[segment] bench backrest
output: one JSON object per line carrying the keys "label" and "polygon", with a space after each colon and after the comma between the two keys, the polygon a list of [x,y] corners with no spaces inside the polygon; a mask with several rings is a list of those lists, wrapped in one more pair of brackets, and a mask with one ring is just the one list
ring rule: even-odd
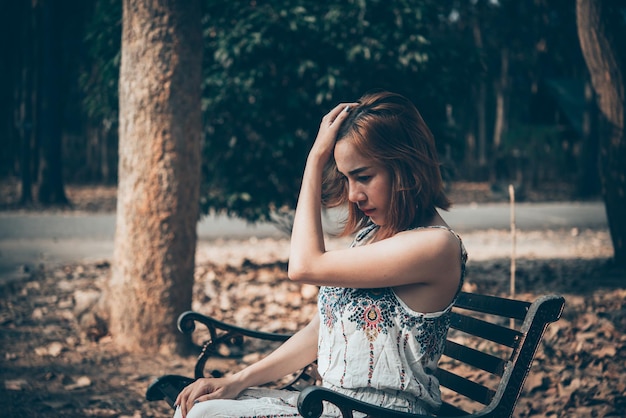
{"label": "bench backrest", "polygon": [[560,318],[565,302],[562,296],[543,296],[532,303],[518,300],[461,292],[453,310],[450,330],[438,371],[444,402],[439,414],[443,416],[457,416],[481,410],[480,416],[506,417],[511,416],[524,384],[542,337],[548,324]]}

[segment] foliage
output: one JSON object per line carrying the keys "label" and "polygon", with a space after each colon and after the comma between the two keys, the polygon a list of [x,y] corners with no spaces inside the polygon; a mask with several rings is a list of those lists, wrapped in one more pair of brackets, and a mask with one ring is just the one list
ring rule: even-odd
{"label": "foliage", "polygon": [[121,0],[100,0],[94,3],[94,9],[92,16],[87,25],[84,41],[91,65],[91,71],[81,75],[80,82],[82,89],[87,92],[83,102],[83,109],[87,116],[94,120],[107,121],[112,124],[118,120],[118,85],[121,51],[121,29],[122,7]]}
{"label": "foliage", "polygon": [[305,158],[322,116],[339,102],[355,100],[366,91],[376,88],[395,90],[420,101],[432,98],[434,85],[425,83],[427,73],[432,67],[430,61],[435,46],[429,40],[428,21],[439,18],[433,2],[400,0],[386,1],[350,1],[320,2],[313,0],[280,0],[245,5],[232,2],[208,2],[205,29],[207,54],[204,101],[206,119],[205,182],[202,204],[204,209],[215,208],[253,220],[268,218],[271,210],[294,206]]}
{"label": "foliage", "polygon": [[[582,60],[577,45],[570,41],[575,32],[574,9],[571,3],[521,2],[510,0],[491,1],[443,2],[432,0],[276,0],[237,2],[205,0],[203,13],[204,43],[204,80],[203,103],[205,135],[201,205],[204,212],[217,211],[254,221],[269,218],[271,213],[295,205],[305,158],[323,115],[339,102],[354,100],[368,90],[382,88],[402,93],[414,101],[434,133],[444,161],[453,164],[468,160],[467,138],[476,130],[477,87],[482,80],[487,85],[487,129],[493,125],[493,86],[500,80],[502,50],[509,50],[508,118],[510,127],[538,124],[551,124],[551,120],[533,121],[533,113],[550,114],[553,110],[532,108],[533,89],[543,78],[555,76],[581,77]],[[98,123],[117,121],[117,85],[120,52],[121,0],[98,0],[94,5],[93,16],[87,27],[86,46],[91,58],[92,70],[81,79],[87,96],[83,106],[90,118]],[[493,160],[516,149],[515,132],[504,133],[502,150],[486,156]],[[476,30],[482,34],[482,44],[476,44]],[[541,135],[532,142],[543,141]]]}

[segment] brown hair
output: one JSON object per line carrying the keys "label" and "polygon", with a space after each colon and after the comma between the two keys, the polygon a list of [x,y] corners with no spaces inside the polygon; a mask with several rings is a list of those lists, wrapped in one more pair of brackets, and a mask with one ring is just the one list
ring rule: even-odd
{"label": "brown hair", "polygon": [[[354,108],[339,130],[337,140],[349,140],[364,157],[380,163],[388,169],[392,180],[392,187],[389,218],[378,234],[379,239],[384,239],[409,228],[425,224],[435,213],[436,208],[447,210],[451,204],[445,194],[441,175],[439,162],[433,136],[415,106],[406,98],[398,94],[381,91],[366,94],[358,101],[359,105]],[[349,212],[342,235],[352,234],[368,224],[369,218],[358,209],[357,205],[348,201],[348,190],[343,176],[339,172],[333,157],[325,170],[323,202],[326,206],[332,207],[348,203]]]}

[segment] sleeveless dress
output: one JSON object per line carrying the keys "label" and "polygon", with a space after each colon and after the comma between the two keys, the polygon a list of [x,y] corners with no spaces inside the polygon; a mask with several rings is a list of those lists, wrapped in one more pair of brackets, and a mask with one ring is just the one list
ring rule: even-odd
{"label": "sleeveless dress", "polygon": [[[437,410],[441,403],[439,383],[434,373],[442,353],[450,321],[450,314],[453,302],[441,312],[421,313],[411,310],[396,294],[392,288],[368,289],[325,287],[320,288],[318,303],[320,322],[318,346],[318,369],[324,386],[363,401],[404,412],[428,414]],[[300,417],[297,408],[298,392],[258,388],[246,389],[236,400],[214,400],[197,403],[188,413],[188,418],[211,417]],[[461,252],[461,274],[457,296],[463,284],[467,254],[460,237],[451,229],[441,226],[415,228],[441,228],[449,231],[458,238]],[[363,245],[366,239],[378,226],[372,224],[358,233],[351,247]],[[341,412],[333,405],[325,404],[323,417],[341,417]],[[178,408],[174,418],[182,417]],[[356,412],[355,417],[364,416]]]}

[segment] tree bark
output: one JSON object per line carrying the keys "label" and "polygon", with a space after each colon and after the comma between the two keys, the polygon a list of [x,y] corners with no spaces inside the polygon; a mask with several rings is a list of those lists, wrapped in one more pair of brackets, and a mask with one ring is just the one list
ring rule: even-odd
{"label": "tree bark", "polygon": [[109,297],[111,331],[116,342],[123,348],[169,353],[184,350],[188,339],[176,331],[177,315],[190,308],[194,275],[197,219],[199,215],[199,192],[202,125],[201,112],[201,73],[202,53],[201,8],[199,0],[167,1],[123,0],[122,51],[119,88],[119,166],[117,220],[114,255]]}
{"label": "tree bark", "polygon": [[576,6],[578,34],[582,50],[596,95],[600,116],[599,125],[600,156],[602,187],[609,227],[614,248],[614,260],[619,267],[626,267],[626,219],[623,215],[623,209],[626,205],[626,141],[624,137],[625,102],[624,70],[626,62],[626,54],[624,47],[626,32],[621,11],[625,6],[624,1],[602,0],[577,0]]}

